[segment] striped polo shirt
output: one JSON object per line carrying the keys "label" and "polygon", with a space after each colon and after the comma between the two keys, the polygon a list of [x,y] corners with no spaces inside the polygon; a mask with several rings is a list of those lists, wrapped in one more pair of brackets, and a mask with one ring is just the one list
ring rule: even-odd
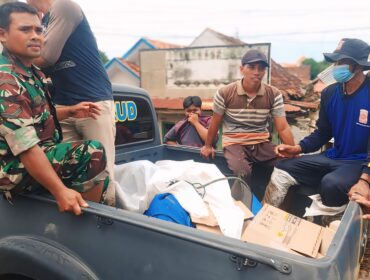
{"label": "striped polo shirt", "polygon": [[224,147],[234,144],[247,145],[252,145],[269,141],[270,134],[268,129],[270,117],[285,117],[283,97],[280,91],[276,88],[262,83],[256,96],[251,100],[242,86],[242,79],[221,88],[217,91],[214,98],[213,107],[214,112],[223,116],[223,131],[222,142]]}

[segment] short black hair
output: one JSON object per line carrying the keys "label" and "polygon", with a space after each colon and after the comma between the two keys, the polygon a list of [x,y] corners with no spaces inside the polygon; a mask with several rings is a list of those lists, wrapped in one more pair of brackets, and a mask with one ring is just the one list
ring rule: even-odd
{"label": "short black hair", "polygon": [[183,102],[183,108],[185,109],[191,106],[191,105],[195,105],[193,106],[201,108],[202,102],[200,97],[198,96],[189,96],[185,98]]}
{"label": "short black hair", "polygon": [[11,3],[6,3],[2,5],[0,5],[0,28],[4,29],[8,29],[10,24],[10,15],[13,13],[26,13],[34,15],[37,15],[37,10],[31,6],[25,3],[21,2],[13,2]]}

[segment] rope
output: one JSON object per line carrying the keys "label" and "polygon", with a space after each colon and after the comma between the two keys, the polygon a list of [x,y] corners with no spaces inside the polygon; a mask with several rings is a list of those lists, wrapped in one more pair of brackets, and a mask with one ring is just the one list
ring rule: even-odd
{"label": "rope", "polygon": [[[250,190],[250,188],[248,184],[242,179],[238,177],[232,176],[227,176],[227,177],[216,179],[213,180],[205,184],[196,183],[192,183],[188,181],[184,181],[191,185],[193,186],[193,187],[203,199],[206,194],[206,187],[217,182],[225,180],[236,180],[238,181],[245,187],[249,190]],[[202,192],[198,191],[202,188]]]}

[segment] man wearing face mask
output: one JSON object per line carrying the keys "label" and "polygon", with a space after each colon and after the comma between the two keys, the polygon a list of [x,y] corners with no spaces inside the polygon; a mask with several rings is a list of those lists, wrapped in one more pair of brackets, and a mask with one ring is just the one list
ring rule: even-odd
{"label": "man wearing face mask", "polygon": [[[362,40],[356,39],[342,39],[333,53],[323,53],[326,60],[334,63],[333,75],[337,82],[323,90],[321,97],[320,111],[316,130],[295,146],[283,145],[278,145],[278,152],[281,157],[294,159],[286,159],[279,162],[275,168],[265,194],[264,202],[276,206],[280,206],[290,187],[298,185],[319,188],[323,204],[329,206],[340,206],[348,202],[347,194],[351,186],[355,184],[360,176],[367,156],[367,142],[370,135],[370,122],[369,118],[370,104],[370,81],[363,72],[370,69],[370,63],[368,59],[370,52],[370,46]],[[318,150],[333,137],[334,139],[334,147],[322,153],[297,157],[300,153],[311,153]]]}

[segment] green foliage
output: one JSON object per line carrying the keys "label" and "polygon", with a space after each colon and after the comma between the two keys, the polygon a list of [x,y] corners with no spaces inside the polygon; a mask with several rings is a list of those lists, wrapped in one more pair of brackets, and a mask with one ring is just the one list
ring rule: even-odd
{"label": "green foliage", "polygon": [[106,64],[109,60],[109,59],[105,53],[105,52],[99,50],[99,52],[100,58],[103,64]]}
{"label": "green foliage", "polygon": [[306,58],[303,62],[304,65],[310,65],[311,67],[311,80],[315,79],[319,73],[326,69],[326,68],[330,66],[330,63],[326,62],[325,60],[318,62],[315,60],[311,58]]}

